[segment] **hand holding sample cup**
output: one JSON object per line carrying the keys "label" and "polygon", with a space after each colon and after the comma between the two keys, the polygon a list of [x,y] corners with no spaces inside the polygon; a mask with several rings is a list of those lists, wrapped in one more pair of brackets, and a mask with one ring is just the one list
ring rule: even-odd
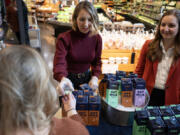
{"label": "hand holding sample cup", "polygon": [[71,116],[72,115],[77,114],[76,107],[76,100],[72,93],[71,92],[67,94],[68,95],[63,96],[62,100],[63,104],[64,111],[67,113],[67,116]]}
{"label": "hand holding sample cup", "polygon": [[63,77],[57,87],[57,91],[59,95],[63,95],[62,96],[66,94],[67,91],[74,91],[73,85],[71,81],[67,78],[65,77]]}
{"label": "hand holding sample cup", "polygon": [[96,90],[98,87],[98,78],[96,76],[92,76],[90,81],[89,82],[90,89],[91,87],[93,91],[97,91]]}
{"label": "hand holding sample cup", "polygon": [[76,101],[72,93],[70,93],[66,95],[62,98],[63,106],[64,104],[64,109],[66,112],[74,109],[75,111],[76,105]]}

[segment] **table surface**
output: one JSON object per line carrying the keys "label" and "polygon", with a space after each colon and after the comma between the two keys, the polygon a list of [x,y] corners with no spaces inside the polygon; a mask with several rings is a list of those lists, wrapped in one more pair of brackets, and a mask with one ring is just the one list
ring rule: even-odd
{"label": "table surface", "polygon": [[100,118],[100,122],[99,126],[87,126],[88,132],[89,130],[90,135],[132,135],[132,126],[121,126],[113,125],[108,122],[104,119],[105,118],[101,116]]}
{"label": "table surface", "polygon": [[[132,126],[121,126],[113,125],[106,121],[104,117],[101,115],[100,117],[99,126],[86,126],[90,134],[91,135],[132,135]],[[56,112],[55,117],[60,118],[62,118],[61,111],[63,110],[59,109],[57,113]]]}

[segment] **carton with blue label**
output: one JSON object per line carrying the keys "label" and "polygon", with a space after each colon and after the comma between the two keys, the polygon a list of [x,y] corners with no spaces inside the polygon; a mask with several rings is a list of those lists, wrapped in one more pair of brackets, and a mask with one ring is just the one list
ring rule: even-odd
{"label": "carton with blue label", "polygon": [[122,87],[121,94],[121,105],[122,105],[126,107],[132,107],[133,105],[133,86],[132,82],[130,78],[122,78],[121,81],[121,89]]}
{"label": "carton with blue label", "polygon": [[166,126],[166,134],[169,135],[179,135],[180,133],[180,124],[177,120],[175,116],[164,116],[163,119]]}
{"label": "carton with blue label", "polygon": [[88,124],[88,96],[79,95],[77,99],[76,108],[78,113],[81,117],[87,126]]}
{"label": "carton with blue label", "polygon": [[114,107],[117,107],[118,105],[119,90],[119,83],[116,81],[110,81],[109,80],[108,85],[106,92],[106,100],[108,104]]}
{"label": "carton with blue label", "polygon": [[116,80],[121,80],[121,78],[125,78],[126,76],[126,72],[122,71],[116,71]]}
{"label": "carton with blue label", "polygon": [[104,78],[105,79],[102,79],[99,85],[99,93],[101,96],[102,97],[106,98],[106,91],[108,83],[108,80]]}
{"label": "carton with blue label", "polygon": [[146,126],[148,119],[148,113],[146,109],[137,108],[134,115],[133,130],[133,135],[145,135],[146,133]]}
{"label": "carton with blue label", "polygon": [[100,111],[101,105],[101,101],[100,96],[89,96],[89,104],[88,119],[88,125],[93,126],[98,126],[99,124]]}
{"label": "carton with blue label", "polygon": [[133,83],[134,87],[134,106],[138,107],[142,107],[145,106],[146,100],[146,93],[145,86],[146,88],[145,84],[145,80],[141,78],[135,78],[133,79],[134,85]]}
{"label": "carton with blue label", "polygon": [[154,117],[158,116],[162,116],[161,111],[160,113],[159,107],[153,106],[148,106],[147,109],[149,117],[153,117],[154,115]]}
{"label": "carton with blue label", "polygon": [[156,116],[158,117],[149,117],[149,119],[147,125],[146,135],[166,135],[166,126],[164,122],[160,116]]}
{"label": "carton with blue label", "polygon": [[161,114],[162,117],[167,116],[174,116],[174,112],[172,110],[170,106],[161,106],[159,107]]}
{"label": "carton with blue label", "polygon": [[169,106],[171,107],[171,108],[175,115],[179,115],[180,113],[180,104],[176,105],[174,104]]}

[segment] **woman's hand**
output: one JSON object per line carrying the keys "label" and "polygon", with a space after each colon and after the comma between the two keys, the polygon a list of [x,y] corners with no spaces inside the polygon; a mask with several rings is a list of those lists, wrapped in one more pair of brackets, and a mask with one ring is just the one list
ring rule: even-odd
{"label": "woman's hand", "polygon": [[69,94],[65,95],[62,99],[64,107],[65,112],[67,112],[67,115],[68,117],[73,115],[76,114],[77,114],[76,107],[76,100],[71,92]]}
{"label": "woman's hand", "polygon": [[57,90],[60,96],[64,96],[65,95],[65,91],[74,91],[74,88],[72,83],[68,78],[64,77],[63,77],[57,87]]}
{"label": "woman's hand", "polygon": [[96,76],[92,76],[90,82],[89,80],[89,85],[92,89],[94,92],[98,87],[98,78]]}

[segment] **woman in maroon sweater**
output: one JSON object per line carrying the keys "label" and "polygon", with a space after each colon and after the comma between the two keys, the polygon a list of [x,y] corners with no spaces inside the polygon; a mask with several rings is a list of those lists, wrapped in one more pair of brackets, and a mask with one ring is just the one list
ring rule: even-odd
{"label": "woman in maroon sweater", "polygon": [[[75,9],[72,18],[73,25],[71,30],[61,34],[58,37],[56,45],[56,50],[54,58],[54,66],[53,70],[55,79],[61,83],[59,85],[61,92],[65,92],[64,91],[65,86],[67,86],[71,89],[78,89],[80,84],[87,83],[89,83],[89,85],[93,90],[97,89],[98,85],[98,76],[100,75],[101,71],[101,61],[102,43],[102,39],[100,35],[98,33],[98,18],[96,10],[91,3],[87,1],[83,1],[78,4]],[[91,73],[90,71],[91,68]]]}

